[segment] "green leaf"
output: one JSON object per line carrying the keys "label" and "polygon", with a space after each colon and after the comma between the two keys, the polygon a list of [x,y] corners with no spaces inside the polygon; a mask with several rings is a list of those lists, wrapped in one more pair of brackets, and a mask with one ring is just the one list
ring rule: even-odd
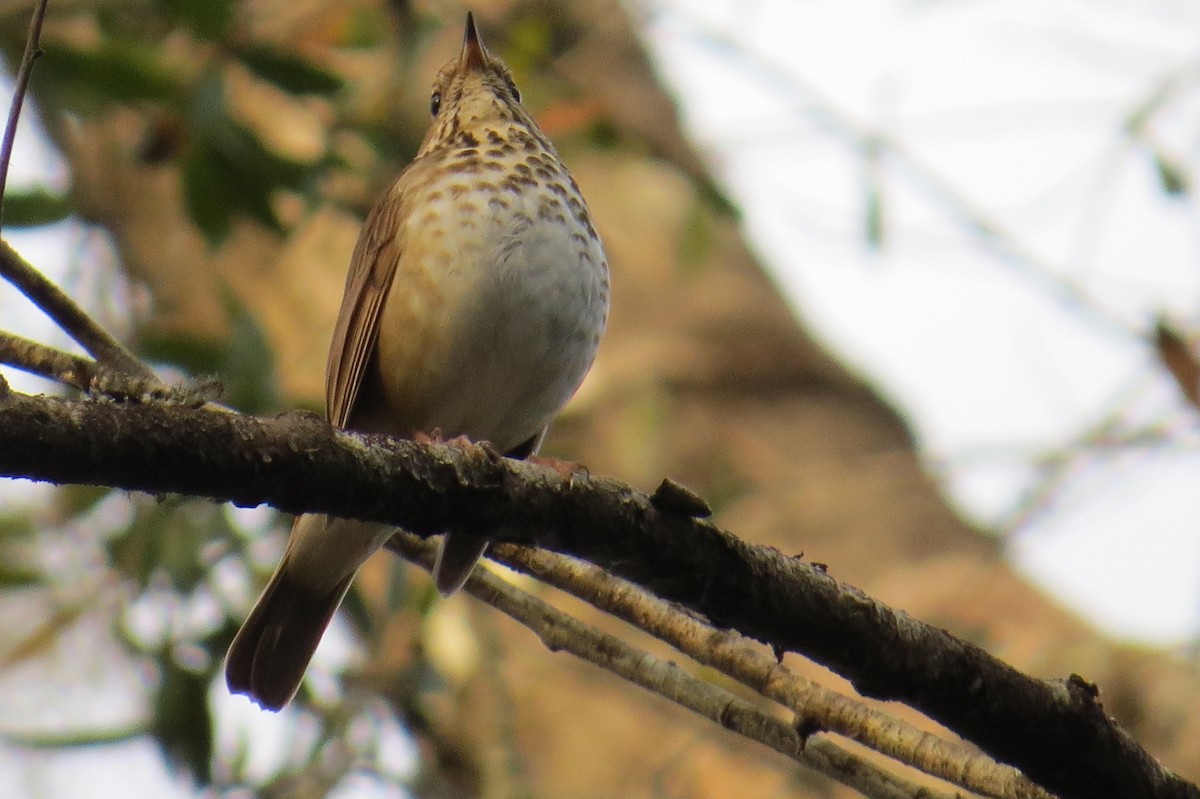
{"label": "green leaf", "polygon": [[177,366],[183,371],[191,375],[216,374],[224,357],[225,342],[205,340],[190,336],[156,334],[152,332],[139,333],[138,344],[138,353],[148,360]]}
{"label": "green leaf", "polygon": [[621,144],[621,133],[609,116],[600,116],[590,125],[586,132],[588,142],[597,149],[612,150]]}
{"label": "green leaf", "polygon": [[85,111],[94,111],[114,103],[147,101],[169,103],[178,101],[183,94],[180,78],[165,65],[160,46],[110,38],[96,48],[81,49],[59,42],[46,42],[34,76],[38,91],[60,98],[61,102]]}
{"label": "green leaf", "polygon": [[208,566],[201,552],[212,540],[230,535],[219,507],[205,503],[180,501],[159,503],[147,501],[138,505],[133,520],[123,533],[113,537],[108,544],[109,557],[116,570],[134,580],[143,590],[156,574],[165,574],[174,589],[182,593],[190,592],[206,577]]}
{"label": "green leaf", "polygon": [[20,539],[29,537],[38,530],[31,515],[26,513],[11,512],[0,514],[0,541],[7,539]]}
{"label": "green leaf", "polygon": [[1168,196],[1177,197],[1186,195],[1190,188],[1190,182],[1187,174],[1179,162],[1161,152],[1154,153],[1155,165],[1163,190]]}
{"label": "green leaf", "polygon": [[10,190],[6,192],[3,202],[3,220],[6,226],[15,228],[43,226],[61,221],[72,214],[74,210],[70,196],[65,193],[51,192],[41,187],[24,191]]}
{"label": "green leaf", "polygon": [[230,337],[222,342],[208,342],[181,336],[144,336],[140,342],[139,351],[150,360],[173,364],[191,374],[213,374],[223,383],[223,402],[244,412],[255,413],[279,409],[279,398],[274,350],[258,321],[232,291],[226,290],[222,295],[223,305],[230,321]]}
{"label": "green leaf", "polygon": [[[404,9],[387,9],[377,6],[360,4],[348,13],[342,21],[341,44],[347,48],[363,50],[375,50],[385,41],[391,28],[389,15],[397,13],[405,14]],[[433,15],[422,14],[417,15],[416,24],[407,24],[400,32],[402,39],[420,41],[432,30],[437,30],[438,23]]]}
{"label": "green leaf", "polygon": [[703,202],[707,205],[719,216],[728,218],[736,221],[741,219],[741,212],[738,207],[708,175],[692,176],[692,182],[698,191]]}
{"label": "green leaf", "polygon": [[553,44],[554,33],[548,20],[543,15],[527,15],[509,25],[507,32],[507,46],[503,56],[507,64],[519,75],[533,72],[539,63],[545,62]]}
{"label": "green leaf", "polygon": [[680,264],[685,267],[696,267],[702,264],[711,251],[713,243],[713,221],[708,206],[697,198],[692,207],[684,225],[678,251]]}
{"label": "green leaf", "polygon": [[181,667],[168,652],[159,658],[162,669],[162,683],[156,697],[151,732],[158,742],[166,759],[175,766],[186,768],[201,785],[211,783],[212,743],[212,720],[207,700],[208,675]]}
{"label": "green leaf", "polygon": [[32,749],[54,749],[91,747],[129,742],[145,734],[145,729],[140,724],[124,728],[80,730],[61,732],[33,732],[5,731],[0,736],[5,742],[12,745]]}
{"label": "green leaf", "polygon": [[280,403],[278,391],[274,350],[258,320],[232,291],[224,291],[223,304],[231,322],[231,336],[218,372],[225,388],[225,397],[228,404],[246,413],[262,413],[277,409]]}
{"label": "green leaf", "polygon": [[200,38],[212,40],[222,39],[234,20],[235,0],[158,0],[158,4],[166,16],[173,18],[188,28]]}
{"label": "green leaf", "polygon": [[219,153],[203,145],[197,145],[189,149],[183,160],[183,181],[186,207],[190,217],[211,247],[218,246],[227,238],[232,229],[236,199],[233,185],[238,179],[236,173]]}
{"label": "green leaf", "polygon": [[114,490],[106,487],[79,485],[62,485],[55,493],[55,501],[58,506],[68,518],[73,518],[88,512],[104,499],[112,494]]}
{"label": "green leaf", "polygon": [[44,574],[35,568],[12,562],[7,556],[0,560],[0,588],[6,589],[23,588],[43,584],[45,579]]}
{"label": "green leaf", "polygon": [[271,229],[282,230],[282,225],[276,216],[271,202],[273,193],[279,190],[301,190],[316,172],[311,166],[293,162],[266,149],[253,134],[230,117],[225,102],[224,80],[213,71],[198,83],[191,102],[191,137],[189,150],[184,160],[185,198],[190,215],[212,247],[218,245],[229,235],[235,218],[240,215],[248,216]]}
{"label": "green leaf", "polygon": [[307,94],[328,95],[339,91],[343,85],[341,78],[334,74],[319,67],[301,56],[266,47],[251,47],[243,50],[239,53],[241,60],[255,73],[266,80],[294,94]]}

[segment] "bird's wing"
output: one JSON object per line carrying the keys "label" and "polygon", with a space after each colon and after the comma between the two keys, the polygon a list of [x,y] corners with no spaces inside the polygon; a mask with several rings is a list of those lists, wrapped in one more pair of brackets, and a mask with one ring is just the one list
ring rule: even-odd
{"label": "bird's wing", "polygon": [[326,406],[329,422],[338,427],[346,427],[353,410],[377,341],[382,308],[394,276],[402,247],[399,221],[402,211],[403,197],[394,184],[387,196],[378,202],[369,213],[356,245],[346,283],[345,291],[331,343],[326,373]]}

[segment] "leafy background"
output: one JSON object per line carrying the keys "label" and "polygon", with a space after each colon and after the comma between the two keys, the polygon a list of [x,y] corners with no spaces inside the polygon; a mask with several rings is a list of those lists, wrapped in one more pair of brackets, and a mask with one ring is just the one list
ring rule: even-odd
{"label": "leafy background", "polygon": [[[67,488],[22,501],[19,487],[1,508],[0,695],[10,712],[0,726],[0,783],[12,795],[76,794],[86,773],[96,790],[296,796],[352,795],[772,796],[790,792],[837,796],[836,787],[579,663],[547,652],[526,633],[465,599],[436,602],[426,577],[385,556],[371,562],[318,657],[297,706],[270,718],[227,696],[217,673],[224,649],[280,551],[287,522],[268,510],[240,511],[186,500]],[[708,498],[723,525],[747,538],[828,563],[835,574],[935,624],[945,626],[1038,675],[1083,674],[1103,686],[1106,706],[1146,745],[1185,775],[1198,775],[1193,666],[1183,658],[1108,641],[1013,572],[1001,542],[960,517],[926,471],[904,418],[807,334],[743,240],[739,216],[685,136],[622,7],[595,0],[580,3],[496,2],[477,8],[486,41],[512,64],[528,103],[573,168],[596,217],[614,268],[614,312],[599,362],[556,426],[547,450],[647,489],[669,474]],[[228,401],[249,413],[320,404],[324,356],[349,253],[370,200],[414,152],[426,125],[428,80],[458,44],[463,8],[439,4],[278,0],[121,3],[53,3],[32,91],[40,124],[68,165],[71,180],[60,190],[11,191],[4,210],[8,230],[71,219],[87,233],[67,287],[165,373],[220,374]],[[26,3],[0,5],[0,38],[11,68],[22,47]],[[868,224],[858,235],[884,248],[883,229]]]}

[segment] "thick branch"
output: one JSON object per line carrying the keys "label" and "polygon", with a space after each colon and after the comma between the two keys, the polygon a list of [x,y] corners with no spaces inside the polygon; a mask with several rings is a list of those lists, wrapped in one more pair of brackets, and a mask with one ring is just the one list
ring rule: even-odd
{"label": "thick branch", "polygon": [[1027,677],[974,646],[879,603],[813,566],[769,548],[750,545],[692,515],[703,508],[665,491],[653,498],[608,479],[582,478],[566,482],[544,467],[499,458],[485,448],[432,445],[335,431],[309,413],[262,419],[198,410],[30,398],[10,392],[0,397],[0,476],[107,485],[136,490],[185,493],[245,505],[268,503],[289,512],[312,511],[395,523],[424,536],[452,526],[483,531],[493,538],[549,548],[579,556],[701,613],[715,623],[816,660],[848,678],[863,695],[903,702],[920,710],[1062,797],[1200,797],[1200,791],[1161,767],[1103,712],[1094,688],[1080,678],[1050,682]]}

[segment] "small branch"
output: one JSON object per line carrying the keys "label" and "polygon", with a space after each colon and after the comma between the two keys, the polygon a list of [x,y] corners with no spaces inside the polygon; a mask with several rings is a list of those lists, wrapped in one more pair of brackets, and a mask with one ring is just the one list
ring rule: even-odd
{"label": "small branch", "polygon": [[801,726],[815,733],[827,731],[839,734],[923,772],[976,793],[1000,799],[1053,799],[1012,767],[1001,765],[972,749],[948,742],[854,699],[825,688],[797,674],[735,632],[715,628],[627,582],[591,565],[548,552],[510,544],[493,544],[489,557],[567,592],[673,646],[702,665],[714,668],[795,712]]}
{"label": "small branch", "polygon": [[0,139],[0,230],[3,223],[3,208],[7,178],[16,136],[16,131],[34,63],[41,54],[40,43],[41,30],[45,16],[48,0],[37,0],[31,19],[25,50],[15,80],[14,93],[2,139]]}
{"label": "small branch", "polygon": [[165,384],[156,378],[148,379],[130,376],[87,358],[64,352],[28,339],[0,331],[0,363],[73,387],[92,397],[104,397],[122,402],[154,402],[198,408],[204,406],[211,410],[230,410],[215,403],[222,391],[221,383],[214,378],[200,378],[170,385]]}
{"label": "small branch", "polygon": [[12,334],[0,332],[0,364],[8,365],[53,381],[65,384],[87,393],[91,384],[101,372],[108,372],[115,376],[121,374],[112,371],[90,359],[64,352]]}
{"label": "small branch", "polygon": [[[550,651],[571,653],[698,714],[743,737],[757,741],[786,756],[856,790],[873,799],[953,799],[949,795],[910,783],[886,772],[824,739],[806,739],[796,726],[764,712],[723,689],[689,675],[675,665],[633,647],[613,635],[595,629],[487,571],[477,569],[464,590],[532,630]],[[427,569],[432,568],[436,546],[415,536],[398,532],[387,547]]]}
{"label": "small branch", "polygon": [[213,379],[201,379],[168,386],[157,380],[130,376],[87,358],[68,353],[18,336],[0,331],[0,363],[73,387],[91,396],[101,396],[120,401],[153,402],[198,407],[217,398],[220,393],[220,384]]}
{"label": "small branch", "polygon": [[0,476],[102,485],[158,493],[177,492],[245,505],[269,504],[288,512],[315,512],[395,524],[424,537],[452,527],[485,531],[494,539],[543,547],[581,557],[706,617],[715,625],[732,629],[782,650],[799,652],[844,676],[865,696],[909,704],[1064,799],[1116,796],[1200,798],[1200,789],[1163,768],[1103,711],[1096,688],[1077,676],[1052,682],[1027,676],[969,643],[893,609],[834,579],[823,569],[768,547],[751,545],[701,519],[691,518],[703,504],[657,500],[616,481],[592,476],[567,480],[544,466],[501,458],[485,446],[434,445],[336,430],[312,414],[295,413],[268,419],[193,409],[27,397],[0,391]]}
{"label": "small branch", "polygon": [[0,274],[17,288],[99,362],[115,370],[149,381],[158,380],[152,371],[83,311],[77,304],[24,259],[4,240],[0,238]]}

